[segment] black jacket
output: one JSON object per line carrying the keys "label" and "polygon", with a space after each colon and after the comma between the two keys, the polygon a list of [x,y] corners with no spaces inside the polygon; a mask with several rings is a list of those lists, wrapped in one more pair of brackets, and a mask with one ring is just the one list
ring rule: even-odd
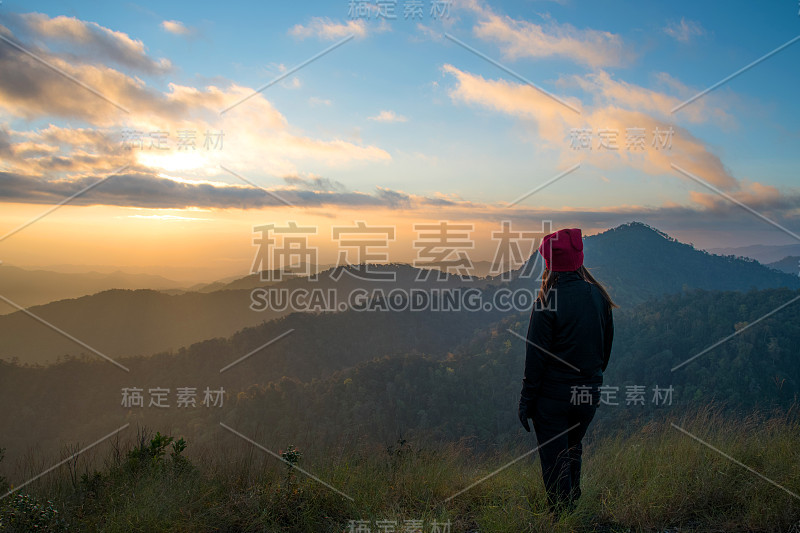
{"label": "black jacket", "polygon": [[544,305],[538,300],[532,311],[527,335],[525,368],[522,393],[523,399],[532,400],[539,396],[562,400],[570,400],[573,386],[590,386],[594,402],[598,399],[598,387],[602,384],[603,374],[609,361],[614,331],[611,306],[603,297],[598,287],[582,279],[577,272],[559,272],[557,281],[548,294],[547,301]]}

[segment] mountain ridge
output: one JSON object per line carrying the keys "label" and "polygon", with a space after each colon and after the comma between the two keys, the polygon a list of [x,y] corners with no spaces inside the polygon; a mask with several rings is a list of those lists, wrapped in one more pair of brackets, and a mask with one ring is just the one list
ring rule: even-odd
{"label": "mountain ridge", "polygon": [[[244,328],[290,313],[271,309],[260,312],[251,310],[251,288],[246,289],[168,294],[159,291],[111,290],[71,300],[63,300],[31,308],[32,312],[110,357],[130,355],[145,355],[177,349],[207,339],[229,336]],[[658,230],[640,222],[631,222],[585,238],[584,249],[587,266],[621,305],[630,306],[661,295],[695,289],[741,291],[781,287],[792,289],[800,288],[800,278],[773,270],[753,260],[712,255],[681,242]],[[0,359],[18,358],[25,363],[49,363],[61,355],[87,353],[86,349],[67,339],[21,312],[0,316]],[[541,257],[534,253],[524,266],[511,273],[511,279],[507,281],[501,277],[462,279],[456,276],[445,276],[443,282],[429,281],[421,285],[415,279],[420,270],[406,264],[378,265],[379,270],[395,272],[398,280],[391,288],[473,286],[482,291],[502,288],[536,290],[536,273],[542,269]],[[275,284],[283,291],[313,288],[332,288],[345,296],[353,291],[387,287],[386,283],[361,281],[347,274],[348,270],[329,269],[320,275],[321,281],[316,282],[303,278],[292,278]],[[526,268],[533,276],[523,277]]]}

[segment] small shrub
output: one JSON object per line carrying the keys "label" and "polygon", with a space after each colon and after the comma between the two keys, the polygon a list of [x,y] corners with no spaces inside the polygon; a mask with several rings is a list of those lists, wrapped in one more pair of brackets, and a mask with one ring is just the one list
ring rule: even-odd
{"label": "small shrub", "polygon": [[127,452],[126,468],[131,473],[136,473],[146,469],[164,466],[167,449],[171,444],[170,460],[176,471],[186,470],[190,465],[190,461],[182,455],[187,447],[186,441],[182,438],[176,440],[172,437],[157,432],[148,442],[146,434],[139,434],[139,444]]}
{"label": "small shrub", "polygon": [[303,454],[293,445],[289,445],[286,450],[280,453],[281,457],[285,462],[287,466],[287,476],[286,481],[287,493],[289,490],[294,473],[294,467],[298,465]]}
{"label": "small shrub", "polygon": [[95,471],[91,476],[88,472],[82,474],[79,486],[81,493],[90,498],[96,497],[99,493],[103,483],[103,477],[100,472]]}
{"label": "small shrub", "polygon": [[50,500],[42,503],[29,494],[16,493],[0,511],[0,530],[7,532],[20,532],[37,531],[56,532],[67,531],[68,527],[66,522],[61,516]]}

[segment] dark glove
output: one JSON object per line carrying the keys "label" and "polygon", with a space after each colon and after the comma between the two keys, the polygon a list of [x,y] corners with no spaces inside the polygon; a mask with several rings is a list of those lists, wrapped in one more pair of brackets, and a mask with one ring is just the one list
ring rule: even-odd
{"label": "dark glove", "polygon": [[518,414],[519,419],[522,425],[527,432],[531,431],[528,421],[529,418],[532,418],[532,401],[522,396],[519,403]]}

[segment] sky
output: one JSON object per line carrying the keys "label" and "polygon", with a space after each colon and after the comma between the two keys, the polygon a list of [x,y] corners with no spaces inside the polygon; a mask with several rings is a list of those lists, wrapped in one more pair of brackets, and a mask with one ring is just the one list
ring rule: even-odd
{"label": "sky", "polygon": [[795,2],[624,2],[435,0],[205,3],[191,2],[4,2],[0,7],[0,262],[24,266],[83,265],[206,277],[246,274],[254,265],[256,226],[296,224],[316,229],[309,242],[319,249],[318,262],[335,262],[342,248],[332,231],[359,223],[394,228],[386,260],[411,262],[418,256],[421,223],[471,224],[472,261],[493,259],[493,234],[506,219],[518,230],[580,226],[586,236],[636,219],[700,248],[796,243],[800,232],[798,64],[800,57],[800,6]]}

